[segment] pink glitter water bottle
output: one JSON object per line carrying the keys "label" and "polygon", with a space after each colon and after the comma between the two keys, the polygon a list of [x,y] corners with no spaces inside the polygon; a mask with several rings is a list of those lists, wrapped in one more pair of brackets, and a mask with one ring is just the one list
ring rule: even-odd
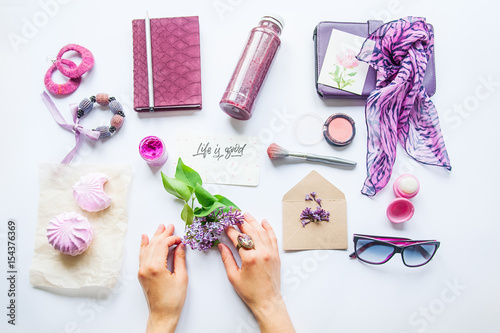
{"label": "pink glitter water bottle", "polygon": [[251,118],[256,99],[273,60],[280,46],[281,42],[279,37],[283,28],[283,19],[276,15],[262,17],[257,27],[253,28],[251,32],[245,48],[220,102],[221,109],[233,118],[241,120],[247,120]]}

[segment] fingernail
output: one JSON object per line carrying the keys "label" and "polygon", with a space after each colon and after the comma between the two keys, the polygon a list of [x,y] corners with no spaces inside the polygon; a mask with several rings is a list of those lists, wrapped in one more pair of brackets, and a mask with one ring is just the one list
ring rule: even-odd
{"label": "fingernail", "polygon": [[142,234],[141,237],[141,246],[147,245],[148,243],[148,238],[146,234]]}
{"label": "fingernail", "polygon": [[217,243],[217,247],[220,252],[222,252],[223,248],[223,246],[220,242],[218,245]]}

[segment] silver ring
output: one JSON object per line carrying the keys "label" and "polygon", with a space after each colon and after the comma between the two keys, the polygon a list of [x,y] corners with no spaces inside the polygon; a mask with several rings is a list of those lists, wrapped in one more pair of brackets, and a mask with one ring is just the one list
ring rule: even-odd
{"label": "silver ring", "polygon": [[242,247],[246,249],[250,249],[254,248],[254,243],[250,236],[246,235],[248,234],[240,233],[237,237],[237,242],[238,242],[237,246],[237,250],[238,250]]}

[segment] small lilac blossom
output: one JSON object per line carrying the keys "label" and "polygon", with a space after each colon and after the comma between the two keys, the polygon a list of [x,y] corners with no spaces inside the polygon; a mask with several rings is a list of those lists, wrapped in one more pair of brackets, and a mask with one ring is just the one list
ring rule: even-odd
{"label": "small lilac blossom", "polygon": [[194,250],[196,249],[200,251],[206,251],[212,247],[218,240],[225,228],[232,225],[241,225],[244,221],[243,214],[238,210],[230,207],[228,212],[224,212],[222,208],[217,209],[205,217],[195,217],[193,223],[186,228],[185,235],[182,240],[183,244],[188,245]]}

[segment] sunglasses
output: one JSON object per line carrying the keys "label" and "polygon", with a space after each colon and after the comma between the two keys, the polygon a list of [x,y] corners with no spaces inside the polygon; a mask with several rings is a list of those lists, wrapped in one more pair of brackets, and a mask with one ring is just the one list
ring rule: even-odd
{"label": "sunglasses", "polygon": [[403,263],[408,267],[419,267],[425,265],[432,259],[440,245],[440,242],[433,240],[413,240],[406,238],[393,237],[375,236],[354,234],[354,252],[348,256],[352,259],[357,258],[365,263],[374,264],[383,264],[390,260],[396,253],[401,253]]}

